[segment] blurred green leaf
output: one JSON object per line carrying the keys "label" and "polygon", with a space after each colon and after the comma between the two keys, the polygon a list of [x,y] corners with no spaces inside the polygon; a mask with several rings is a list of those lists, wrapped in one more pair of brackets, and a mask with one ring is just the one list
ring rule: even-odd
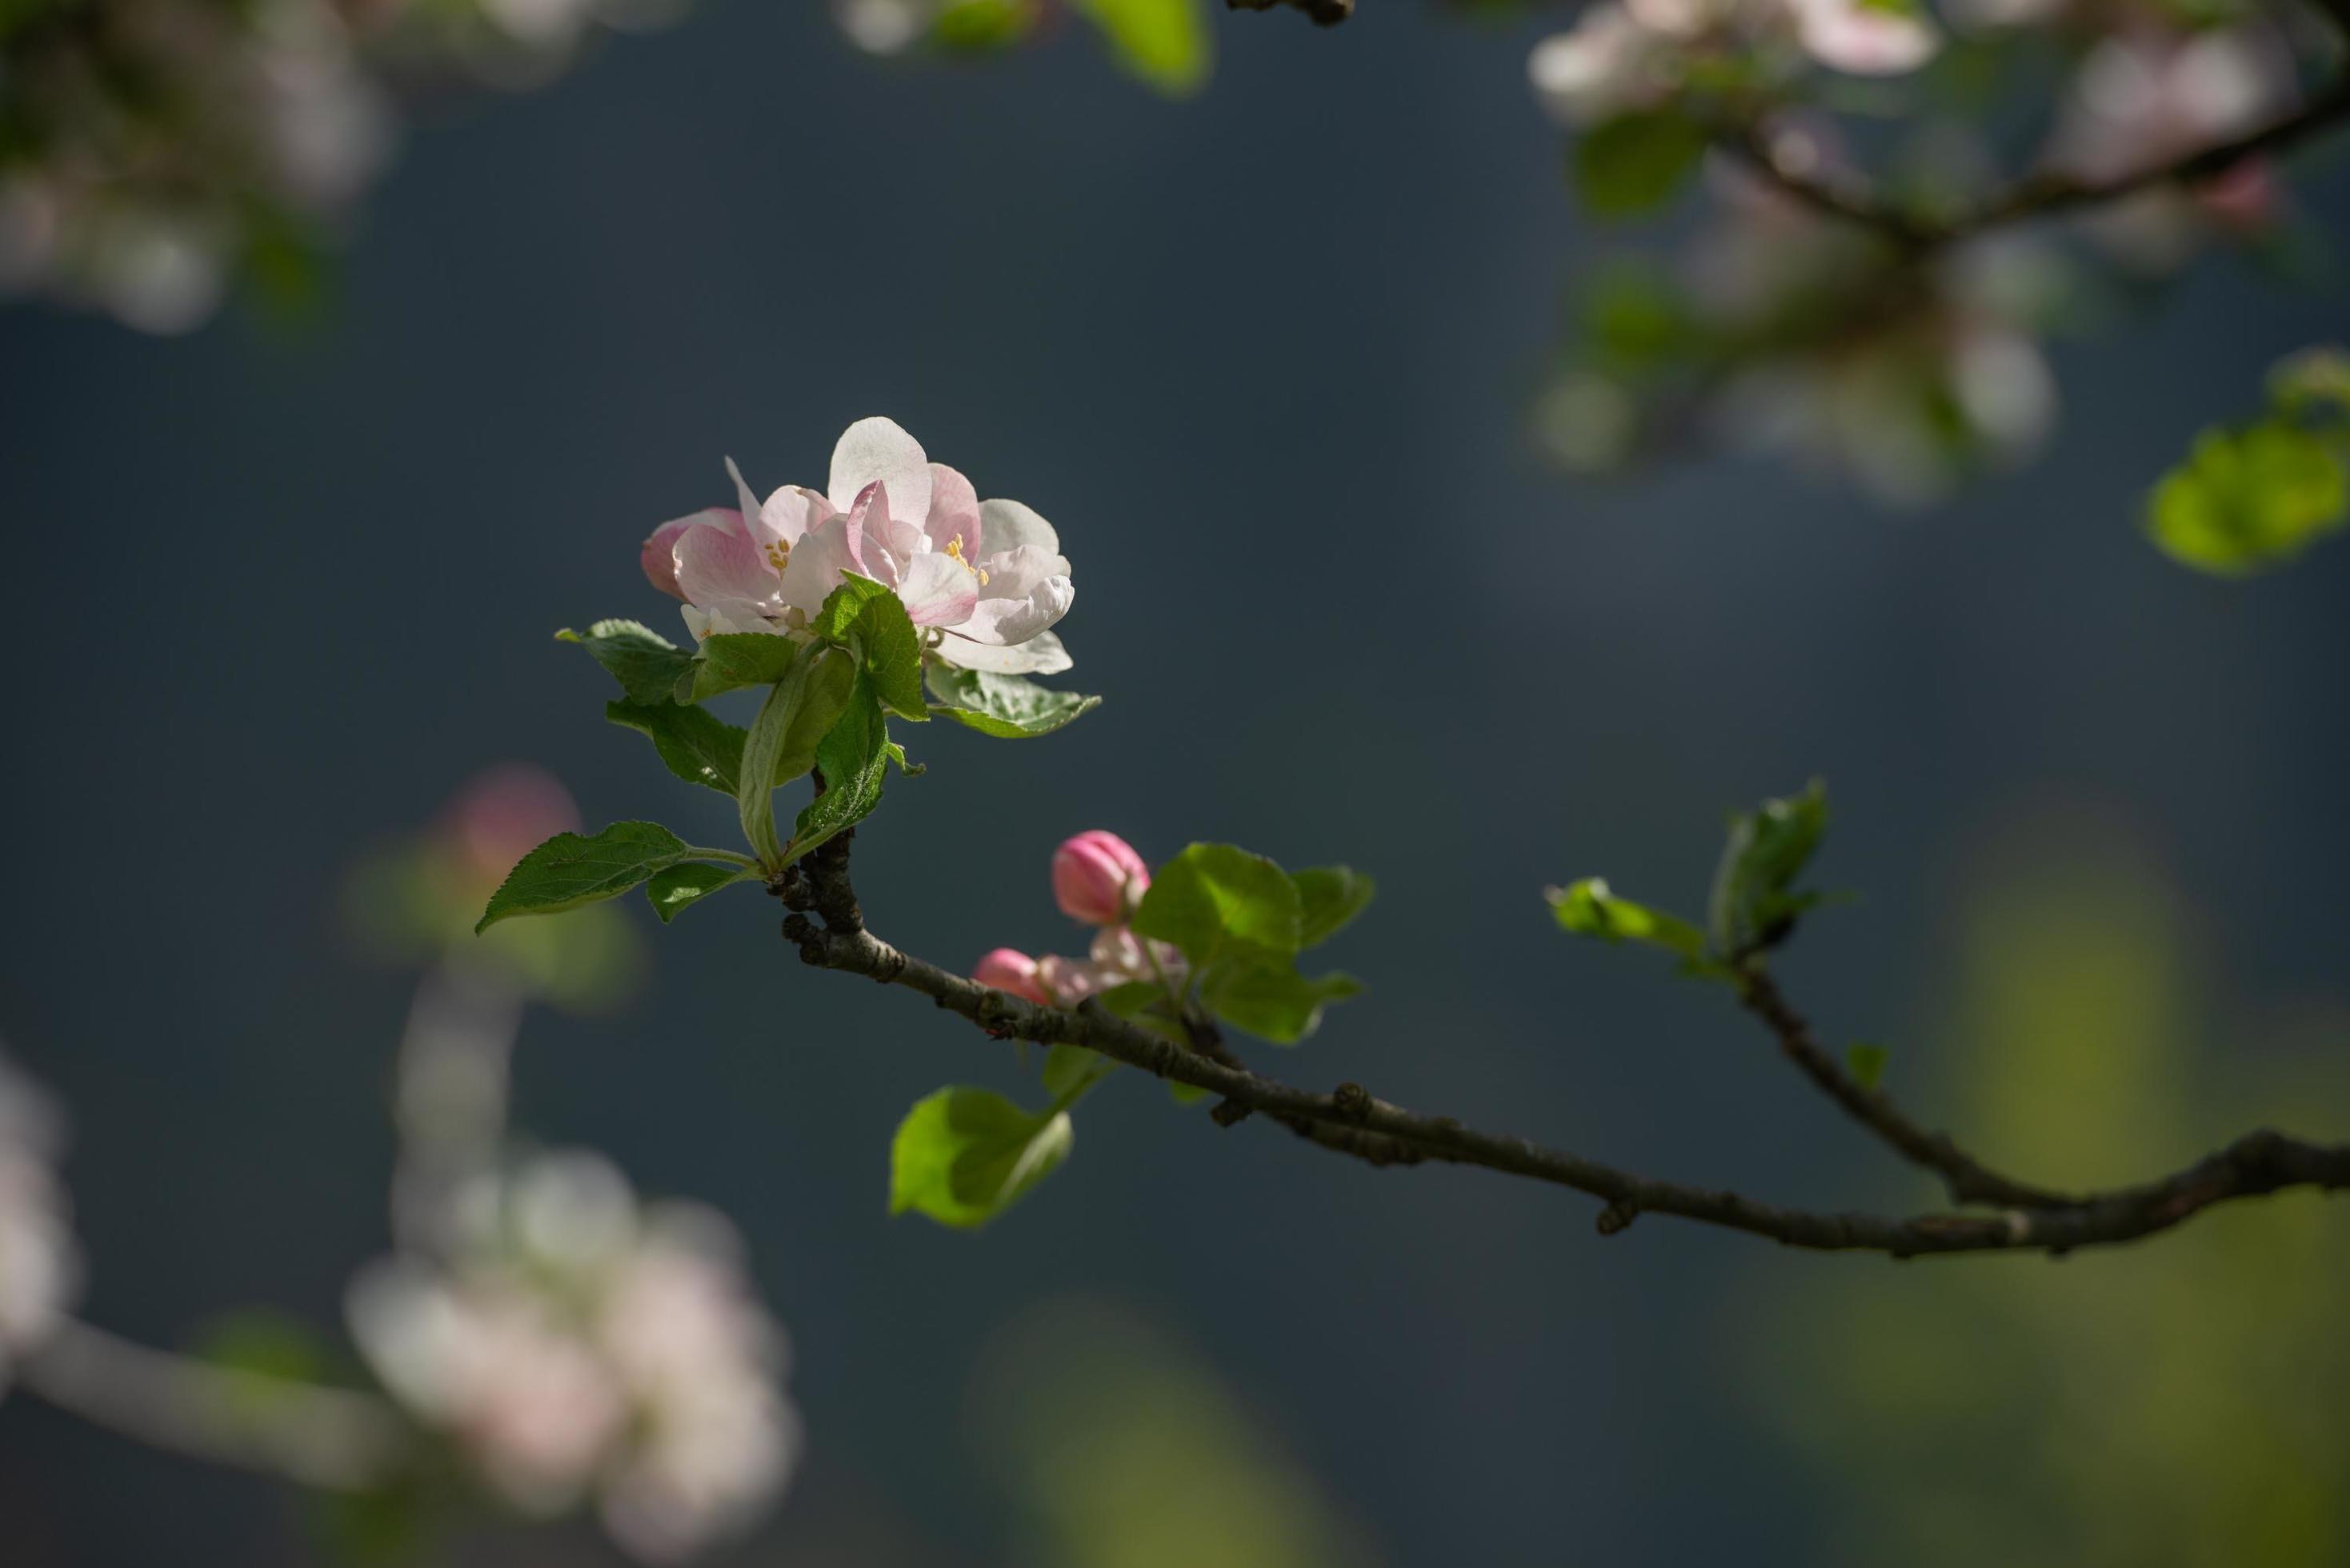
{"label": "blurred green leaf", "polygon": [[1862,1043],[1850,1045],[1846,1054],[1846,1064],[1851,1075],[1863,1089],[1873,1090],[1881,1085],[1889,1059],[1889,1051],[1881,1045]]}
{"label": "blurred green leaf", "polygon": [[513,915],[556,913],[628,892],[658,872],[686,858],[691,848],[665,827],[646,821],[619,822],[593,836],[563,833],[546,841],[526,854],[493,895],[474,929],[477,933]]}
{"label": "blurred green leaf", "polygon": [[1121,65],[1164,94],[1181,97],[1196,89],[1206,78],[1211,58],[1210,33],[1201,12],[1201,0],[1072,0],[1072,7],[1099,27]]}
{"label": "blurred green leaf", "polygon": [[1634,110],[1602,122],[1583,134],[1574,144],[1573,169],[1575,188],[1588,211],[1603,218],[1624,218],[1653,212],[1670,201],[1699,165],[1709,143],[1705,130],[1695,119],[1675,108]]}
{"label": "blurred green leaf", "polygon": [[1222,962],[1202,977],[1201,999],[1223,1021],[1276,1044],[1295,1044],[1318,1028],[1326,1004],[1358,995],[1364,987],[1354,976],[1336,971],[1310,979],[1298,972],[1292,959],[1246,958]]}
{"label": "blurred green leaf", "polygon": [[952,51],[986,52],[1008,47],[1026,36],[1035,27],[1039,13],[1033,0],[952,0],[940,10],[931,28],[931,40],[940,47]]}
{"label": "blurred green leaf", "polygon": [[2158,547],[2185,565],[2219,575],[2246,575],[2282,565],[2320,537],[2342,527],[2350,493],[2340,450],[2321,434],[2274,420],[2233,431],[2212,429],[2198,438],[2187,462],[2159,481],[2152,494],[2146,524]]}
{"label": "blurred green leaf", "polygon": [[1074,1134],[1066,1111],[1056,1107],[1033,1114],[993,1091],[965,1086],[941,1088],[916,1104],[898,1127],[891,1149],[891,1214],[915,1210],[952,1228],[976,1228],[995,1217],[1067,1158]]}
{"label": "blurred green leaf", "polygon": [[1828,818],[1825,785],[1816,778],[1796,795],[1766,801],[1755,812],[1734,815],[1717,873],[1710,907],[1711,937],[1715,954],[1733,960],[1783,940],[1797,916],[1818,902],[1820,894],[1798,890],[1794,886],[1824,837]]}
{"label": "blurred green leaf", "polygon": [[651,704],[669,701],[681,679],[694,668],[694,658],[639,623],[626,619],[604,619],[592,624],[586,635],[566,628],[556,634],[557,639],[580,644],[616,678],[632,703]]}
{"label": "blurred green leaf", "polygon": [[715,634],[702,639],[698,656],[691,662],[689,680],[681,680],[673,696],[681,702],[698,702],[733,689],[771,685],[782,680],[804,645],[780,634],[753,633]]}
{"label": "blurred green leaf", "polygon": [[1101,698],[1043,688],[1022,677],[933,665],[928,674],[929,689],[939,701],[930,709],[986,734],[1001,738],[1028,738],[1054,732],[1100,704]]}
{"label": "blurred green leaf", "polygon": [[1301,913],[1299,947],[1305,950],[1325,941],[1357,918],[1373,901],[1377,887],[1370,877],[1344,866],[1305,868],[1291,875],[1298,896]]}
{"label": "blurred green leaf", "polygon": [[1546,892],[1558,925],[1566,931],[1614,942],[1634,940],[1661,947],[1694,963],[1704,961],[1707,950],[1705,935],[1691,923],[1614,895],[1604,878],[1591,877]]}
{"label": "blurred green leaf", "polygon": [[1193,844],[1158,870],[1130,924],[1138,934],[1172,943],[1197,968],[1203,970],[1226,956],[1290,959],[1302,944],[1303,917],[1298,888],[1274,862],[1229,845]]}
{"label": "blurred green leaf", "polygon": [[1059,1101],[1065,1102],[1091,1086],[1118,1064],[1113,1059],[1077,1046],[1057,1044],[1049,1049],[1042,1071],[1042,1085]]}

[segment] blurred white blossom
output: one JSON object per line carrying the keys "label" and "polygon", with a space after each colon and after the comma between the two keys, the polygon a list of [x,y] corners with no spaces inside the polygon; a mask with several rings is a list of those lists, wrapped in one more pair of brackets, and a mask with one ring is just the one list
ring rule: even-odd
{"label": "blurred white blossom", "polygon": [[62,1141],[62,1121],[47,1096],[0,1057],[0,1383],[5,1383],[12,1360],[38,1345],[57,1325],[79,1291],[82,1261],[71,1231],[68,1199],[53,1169]]}
{"label": "blurred white blossom", "polygon": [[427,1426],[445,1433],[491,1490],[521,1511],[558,1513],[592,1496],[606,1527],[626,1550],[645,1562],[673,1562],[749,1524],[782,1490],[798,1453],[799,1422],[784,1392],[785,1337],[752,1293],[733,1230],[721,1215],[690,1204],[641,1205],[619,1170],[598,1156],[576,1152],[538,1157],[503,1177],[484,1178],[457,1198],[459,1240],[442,1255],[403,1253],[373,1264],[354,1282],[348,1304],[355,1341],[389,1391]]}

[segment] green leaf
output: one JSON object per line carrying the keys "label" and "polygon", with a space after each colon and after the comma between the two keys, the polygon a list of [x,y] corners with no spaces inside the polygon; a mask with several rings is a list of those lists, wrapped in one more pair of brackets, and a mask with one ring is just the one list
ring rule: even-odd
{"label": "green leaf", "polygon": [[816,764],[822,772],[826,787],[797,815],[793,838],[785,854],[785,861],[797,859],[868,815],[879,803],[889,761],[886,722],[867,674],[856,671],[851,694],[838,720],[816,749]]}
{"label": "green leaf", "polygon": [[585,635],[567,628],[556,633],[557,639],[581,645],[618,680],[632,703],[650,704],[668,700],[677,683],[694,665],[694,658],[639,623],[626,619],[605,619],[593,623]]}
{"label": "green leaf", "polygon": [[1042,1085],[1060,1104],[1066,1105],[1104,1077],[1118,1064],[1114,1060],[1081,1047],[1057,1044],[1049,1049],[1042,1071]]}
{"label": "green leaf", "polygon": [[858,651],[882,707],[915,722],[926,722],[929,715],[923,698],[920,639],[899,598],[879,581],[847,572],[842,585],[829,595],[810,625],[824,639]]}
{"label": "green leaf", "polygon": [[1825,834],[1827,811],[1824,783],[1814,779],[1797,795],[1767,801],[1754,812],[1733,816],[1710,902],[1709,920],[1713,949],[1722,958],[1737,958],[1783,940],[1797,916],[1819,901],[1821,895],[1794,887]]}
{"label": "green leaf", "polygon": [[915,1210],[952,1228],[976,1228],[995,1217],[1066,1158],[1074,1134],[1066,1111],[1055,1107],[1034,1114],[990,1090],[958,1085],[941,1089],[917,1103],[898,1127],[891,1148],[891,1214]]}
{"label": "green leaf", "polygon": [[927,675],[930,691],[940,701],[930,709],[986,734],[1002,738],[1024,738],[1046,734],[1066,725],[1101,703],[1100,697],[1060,691],[1036,685],[1026,678],[933,665]]}
{"label": "green leaf", "polygon": [[2294,353],[2274,366],[2267,381],[2271,400],[2279,412],[2296,417],[2308,414],[2327,415],[2336,418],[2350,416],[2350,353],[2338,347],[2315,347]]}
{"label": "green leaf", "polygon": [[1163,94],[1180,97],[1193,91],[1205,80],[1210,62],[1210,36],[1201,12],[1201,0],[1074,0],[1074,7],[1099,27],[1121,65]]}
{"label": "green leaf", "polygon": [[1310,979],[1298,972],[1291,960],[1243,959],[1217,966],[1203,977],[1202,996],[1211,1011],[1227,1023],[1277,1044],[1295,1044],[1317,1028],[1326,1004],[1359,995],[1363,985],[1352,976],[1338,971]]}
{"label": "green leaf", "polygon": [[490,898],[475,933],[514,915],[556,913],[622,894],[687,857],[690,848],[665,827],[645,821],[619,822],[591,836],[565,833],[549,839],[525,855]]}
{"label": "green leaf", "polygon": [[1866,1044],[1855,1044],[1847,1050],[1846,1060],[1851,1077],[1864,1089],[1873,1091],[1881,1084],[1889,1058],[1888,1049],[1879,1045]]}
{"label": "green leaf", "polygon": [[758,878],[759,874],[754,868],[686,862],[656,873],[645,884],[648,898],[664,924],[671,921],[684,909],[724,887]]}
{"label": "green leaf", "polygon": [[608,701],[605,712],[608,722],[640,732],[651,740],[662,762],[677,777],[732,795],[737,793],[737,780],[745,737],[743,729],[723,722],[700,706],[681,706],[664,698],[655,702]]}
{"label": "green leaf", "polygon": [[1591,877],[1546,892],[1558,924],[1564,930],[1612,942],[1636,940],[1665,948],[1695,964],[1706,958],[1706,936],[1692,923],[1615,896],[1604,878]]}
{"label": "green leaf", "polygon": [[1709,141],[1703,127],[1688,115],[1670,107],[1630,111],[1597,124],[1576,141],[1573,155],[1574,182],[1586,206],[1596,216],[1617,219],[1648,213],[1667,203],[1699,165]]}
{"label": "green leaf", "polygon": [[2342,527],[2350,506],[2350,486],[2338,441],[2278,419],[2237,431],[2210,430],[2199,436],[2187,462],[2159,481],[2149,500],[2146,526],[2156,545],[2180,563],[2215,575],[2241,576],[2268,569],[2291,560],[2315,540]]}
{"label": "green leaf", "polygon": [[1300,949],[1312,948],[1336,934],[1366,909],[1376,895],[1376,886],[1370,877],[1344,866],[1305,868],[1291,875],[1301,906]]}
{"label": "green leaf", "polygon": [[745,687],[772,685],[783,678],[804,644],[780,634],[753,633],[717,634],[704,639],[691,671],[691,680],[674,694],[679,701],[698,702],[724,691]]}
{"label": "green leaf", "polygon": [[1171,942],[1201,971],[1227,956],[1291,959],[1302,945],[1303,918],[1298,888],[1274,862],[1229,845],[1194,844],[1158,870],[1130,924],[1136,933]]}

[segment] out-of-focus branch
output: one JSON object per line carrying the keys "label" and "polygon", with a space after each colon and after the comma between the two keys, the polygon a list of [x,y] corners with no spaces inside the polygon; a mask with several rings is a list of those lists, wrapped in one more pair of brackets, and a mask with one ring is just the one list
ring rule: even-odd
{"label": "out-of-focus branch", "polygon": [[310,1487],[344,1491],[368,1490],[394,1478],[411,1452],[412,1430],[389,1405],[371,1395],[217,1367],[145,1347],[80,1322],[59,1324],[14,1370],[22,1384],[63,1410],[148,1444],[203,1459],[275,1474]]}
{"label": "out-of-focus branch", "polygon": [[1918,211],[1887,197],[1864,178],[1843,171],[1817,173],[1789,168],[1774,156],[1765,135],[1751,123],[1718,129],[1717,143],[1783,193],[1821,214],[1872,229],[1905,250],[1928,250],[1954,244],[1989,231],[2115,202],[2158,185],[2193,182],[2220,176],[2251,157],[2282,152],[2350,116],[2350,77],[2345,77],[2292,113],[2255,130],[2115,179],[2090,182],[2054,170],[2029,175],[1972,204],[1938,213]]}
{"label": "out-of-focus branch", "polygon": [[1285,6],[1300,10],[1317,25],[1332,26],[1347,20],[1354,13],[1354,0],[1226,0],[1228,9],[1261,12]]}
{"label": "out-of-focus branch", "polygon": [[[1761,1235],[1797,1248],[1877,1251],[1896,1257],[1998,1251],[2062,1253],[2084,1247],[2123,1243],[2168,1229],[2217,1204],[2297,1187],[2350,1190],[2350,1145],[2317,1146],[2267,1130],[2248,1135],[2191,1167],[2152,1182],[2041,1204],[2015,1204],[1995,1213],[1933,1213],[1906,1218],[1782,1208],[1732,1192],[1648,1179],[1577,1155],[1393,1106],[1349,1082],[1325,1095],[1292,1086],[1119,1019],[1094,1002],[1070,1011],[1032,1004],[907,954],[868,931],[849,878],[849,836],[845,834],[796,866],[782,889],[791,909],[783,929],[806,963],[916,991],[998,1038],[1080,1046],[1155,1075],[1217,1094],[1232,1106],[1263,1113],[1320,1146],[1382,1167],[1436,1161],[1475,1166],[1570,1188],[1604,1200],[1598,1229],[1614,1234],[1644,1212],[1669,1214]],[[1950,1154],[1991,1181],[2003,1182],[1951,1148]],[[1890,1137],[1891,1123],[1880,1110],[1869,1124]]]}

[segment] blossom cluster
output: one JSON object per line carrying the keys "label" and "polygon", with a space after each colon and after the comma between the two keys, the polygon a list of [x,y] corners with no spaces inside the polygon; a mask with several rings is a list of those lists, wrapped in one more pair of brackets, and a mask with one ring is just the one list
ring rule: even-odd
{"label": "blossom cluster", "polygon": [[973,967],[972,979],[1043,1006],[1072,1006],[1097,993],[1132,981],[1169,982],[1183,973],[1182,956],[1164,942],[1144,940],[1127,925],[1152,880],[1147,863],[1126,840],[1106,830],[1091,830],[1073,836],[1055,850],[1050,875],[1056,903],[1066,915],[1097,929],[1085,959],[1049,954],[1040,959],[1007,947],[990,950]]}
{"label": "blossom cluster", "polygon": [[0,1058],[0,1385],[5,1385],[11,1361],[37,1346],[63,1317],[79,1289],[81,1256],[72,1235],[67,1198],[53,1168],[61,1141],[60,1117],[45,1094]]}
{"label": "blossom cluster", "polygon": [[227,6],[206,0],[25,0],[0,9],[0,294],[41,292],[156,333],[185,332],[211,317],[241,271],[265,286],[297,292],[320,246],[345,224],[358,198],[389,162],[398,135],[397,83],[452,74],[516,84],[544,78],[567,61],[591,24],[647,18],[649,0],[272,0]]}
{"label": "blossom cluster", "polygon": [[2058,393],[2038,341],[2082,317],[2106,271],[2129,288],[2176,272],[2210,244],[2270,244],[2292,214],[2271,167],[2252,157],[2189,184],[2157,181],[2114,200],[2089,203],[2068,223],[1905,247],[1862,221],[1824,213],[1783,186],[1871,192],[1877,205],[1935,217],[2012,188],[2003,165],[2092,188],[2121,182],[2282,119],[2300,102],[2292,47],[2280,23],[2220,8],[2191,16],[2147,0],[2092,9],[2060,0],[1952,0],[1945,16],[1977,59],[2054,57],[2065,66],[2054,110],[2020,150],[1991,135],[1999,115],[1918,109],[1893,127],[1848,125],[1799,79],[1806,62],[1852,75],[1899,76],[1929,66],[1945,41],[1943,24],[1917,6],[1781,0],[1608,0],[1534,49],[1528,67],[1538,96],[1558,121],[1589,136],[1645,114],[1679,122],[1693,154],[1720,126],[1740,128],[1757,168],[1717,151],[1700,160],[1712,213],[1676,268],[1648,265],[1586,292],[1580,342],[1536,410],[1544,443],[1571,467],[1613,467],[1694,433],[1811,460],[1897,502],[1931,498],[1977,469],[2009,465],[2032,453],[2055,421]]}
{"label": "blossom cluster", "polygon": [[836,445],[825,490],[785,484],[761,502],[729,459],[739,506],[709,509],[660,524],[641,546],[641,567],[653,587],[684,602],[683,619],[697,640],[716,634],[806,635],[810,618],[850,573],[879,582],[897,594],[931,658],[958,668],[1012,674],[1051,673],[1070,668],[1070,658],[1051,628],[1075,602],[1069,566],[1052,525],[1027,505],[1010,500],[981,501],[972,482],[955,469],[931,462],[913,437],[889,419],[871,416],[851,424]]}
{"label": "blossom cluster", "polygon": [[598,1157],[577,1152],[541,1156],[460,1195],[461,1238],[442,1255],[399,1254],[370,1266],[352,1283],[348,1314],[356,1344],[388,1390],[425,1425],[446,1435],[486,1488],[515,1510],[542,1516],[566,1511],[591,1494],[608,1531],[632,1555],[655,1563],[681,1558],[750,1524],[781,1492],[799,1452],[799,1421],[781,1386],[786,1365],[784,1333],[753,1294],[733,1230],[722,1216],[692,1205],[641,1205],[620,1173]]}

